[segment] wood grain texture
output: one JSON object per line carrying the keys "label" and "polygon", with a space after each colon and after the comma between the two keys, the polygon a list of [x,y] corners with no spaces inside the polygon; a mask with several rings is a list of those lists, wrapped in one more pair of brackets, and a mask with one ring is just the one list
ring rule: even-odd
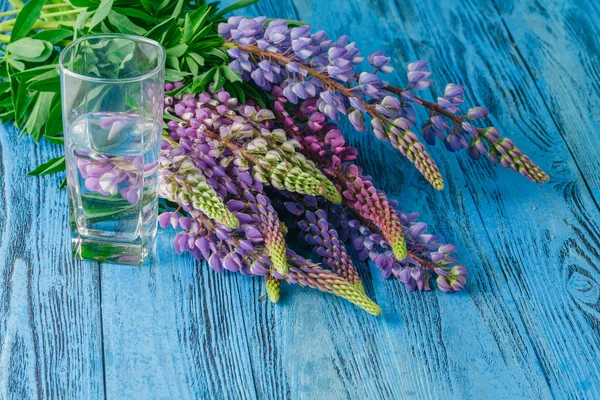
{"label": "wood grain texture", "polygon": [[384,310],[379,320],[332,296],[286,285],[279,305],[257,300],[264,291],[263,281],[227,273],[218,274],[187,256],[176,256],[172,250],[173,230],[160,232],[156,257],[142,268],[71,261],[67,239],[65,193],[55,192],[58,178],[26,178],[25,172],[59,151],[45,144],[36,147],[10,129],[0,135],[2,164],[0,195],[0,398],[54,397],[136,399],[156,398],[265,399],[423,398],[427,399],[600,398],[600,233],[597,92],[599,7],[591,0],[566,1],[388,0],[331,3],[305,0],[264,0],[243,13],[304,20],[336,37],[347,33],[366,54],[379,48],[392,57],[395,69],[388,81],[404,82],[403,64],[420,58],[430,62],[435,83],[428,96],[438,96],[447,81],[468,86],[467,102],[487,105],[496,124],[551,175],[551,182],[540,187],[507,170],[444,151],[439,144],[431,150],[446,180],[446,191],[436,193],[396,150],[367,133],[354,134],[346,123],[344,131],[360,152],[359,161],[381,189],[398,200],[405,211],[419,211],[432,230],[458,246],[460,259],[469,267],[469,284],[461,294],[407,293],[398,281],[382,279],[374,267],[359,262],[367,291]]}
{"label": "wood grain texture", "polygon": [[66,192],[57,190],[62,178],[58,176],[35,178],[27,176],[27,172],[43,161],[58,155],[60,148],[48,146],[35,146],[29,139],[20,139],[18,131],[8,126],[0,130],[0,149],[2,164],[0,171],[0,399],[63,398],[79,399],[103,397],[102,339],[100,325],[99,272],[98,265],[74,261],[71,257],[67,220]]}

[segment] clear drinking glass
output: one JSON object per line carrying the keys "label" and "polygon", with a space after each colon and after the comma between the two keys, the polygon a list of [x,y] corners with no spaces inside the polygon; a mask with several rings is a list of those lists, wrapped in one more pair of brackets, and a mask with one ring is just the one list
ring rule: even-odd
{"label": "clear drinking glass", "polygon": [[117,34],[102,34],[82,37],[66,47],[60,55],[61,88],[71,232],[74,258],[131,264],[142,263],[154,241],[157,225],[157,200],[158,166],[161,139],[165,51],[159,43],[142,37]]}

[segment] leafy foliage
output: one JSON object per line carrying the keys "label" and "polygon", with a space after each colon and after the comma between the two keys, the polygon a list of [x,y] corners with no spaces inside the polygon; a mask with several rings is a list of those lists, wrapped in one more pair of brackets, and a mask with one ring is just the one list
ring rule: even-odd
{"label": "leafy foliage", "polygon": [[[13,120],[17,126],[37,142],[43,138],[55,144],[63,144],[61,115],[60,84],[58,58],[60,51],[73,40],[84,35],[109,32],[140,35],[157,41],[163,45],[167,54],[165,77],[169,82],[184,81],[184,86],[177,88],[177,94],[196,93],[209,89],[216,90],[224,87],[244,100],[251,97],[264,104],[265,95],[242,82],[239,75],[227,66],[229,59],[221,37],[217,33],[217,25],[226,13],[254,4],[257,0],[241,0],[221,10],[217,10],[214,4],[207,4],[203,1],[183,0],[174,1],[128,0],[72,0],[68,3],[58,3],[46,4],[47,0],[31,0],[18,12],[17,17],[0,23],[0,31],[12,33],[4,38],[5,46],[4,56],[0,60],[0,118],[3,123]],[[106,68],[119,68],[107,63]]]}

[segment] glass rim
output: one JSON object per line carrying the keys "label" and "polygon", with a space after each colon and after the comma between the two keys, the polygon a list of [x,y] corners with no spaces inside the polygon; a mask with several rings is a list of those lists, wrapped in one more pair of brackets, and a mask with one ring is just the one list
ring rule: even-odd
{"label": "glass rim", "polygon": [[[59,56],[59,67],[62,72],[81,80],[93,82],[117,83],[124,83],[142,81],[154,75],[161,70],[164,66],[166,58],[166,52],[163,46],[158,42],[154,40],[140,36],[128,34],[112,33],[108,33],[104,34],[93,34],[83,36],[73,41],[62,50]],[[72,71],[65,67],[64,60],[65,54],[79,43],[91,39],[110,39],[113,38],[119,38],[128,39],[134,42],[143,42],[159,49],[160,59],[155,68],[139,76],[127,78],[107,78],[95,77],[77,73]]]}

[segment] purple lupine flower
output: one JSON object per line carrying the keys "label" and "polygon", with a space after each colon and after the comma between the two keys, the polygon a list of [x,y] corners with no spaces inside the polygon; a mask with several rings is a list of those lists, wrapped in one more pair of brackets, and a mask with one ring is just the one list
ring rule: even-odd
{"label": "purple lupine flower", "polygon": [[367,58],[369,63],[374,67],[376,71],[380,71],[384,73],[389,73],[393,71],[393,68],[387,65],[390,61],[390,57],[386,57],[382,51],[376,51],[371,54]]}
{"label": "purple lupine flower", "polygon": [[366,95],[372,98],[377,99],[381,96],[381,90],[386,84],[374,74],[364,72],[359,75],[359,86],[362,92]]}
{"label": "purple lupine flower", "polygon": [[363,113],[359,110],[355,110],[351,112],[350,112],[348,116],[349,120],[353,126],[357,131],[361,132],[366,130],[366,128],[364,124],[364,117]]}
{"label": "purple lupine flower", "polygon": [[[326,211],[319,209],[314,212],[308,211],[305,212],[302,220],[298,221],[298,227],[304,231],[302,238],[305,242],[313,247],[313,251],[319,256],[323,258],[324,264],[338,274],[346,279],[353,284],[358,284],[362,286],[358,273],[346,251],[345,247],[339,238],[338,233],[328,221]],[[290,202],[286,202],[286,207],[291,208]],[[299,209],[297,204],[295,209]]]}
{"label": "purple lupine flower", "polygon": [[[435,106],[416,96],[411,90],[420,90],[431,86],[430,73],[424,60],[409,64],[407,73],[409,84],[406,89],[395,88],[380,80],[376,72],[390,72],[389,59],[379,51],[372,53],[367,59],[374,69],[371,73],[358,71],[357,66],[364,60],[358,49],[345,35],[334,41],[329,39],[323,31],[312,33],[309,25],[289,29],[286,22],[282,20],[272,21],[267,28],[256,26],[261,20],[234,17],[218,29],[220,34],[228,40],[238,43],[240,48],[231,52],[231,68],[241,73],[243,80],[252,81],[265,90],[279,86],[283,97],[294,104],[307,100],[317,99],[316,105],[319,111],[332,120],[337,120],[340,113],[346,114],[349,108],[359,110],[378,120],[374,125],[374,133],[379,139],[387,140],[417,165],[420,172],[438,189],[443,189],[443,181],[435,163],[419,141],[406,143],[401,135],[384,131],[390,125],[388,119],[404,117],[416,125],[416,113],[412,106],[425,106],[436,116]],[[468,132],[468,128],[446,133],[441,128],[434,129],[428,124],[422,127],[425,140],[432,144],[438,136],[450,151],[466,148],[473,158],[481,153],[476,145],[469,146],[476,136]],[[450,84],[445,87],[444,96],[437,99],[435,105],[453,114],[457,114],[463,101],[464,88],[456,84]],[[400,108],[390,107],[377,103],[369,104],[372,100],[382,99],[384,90],[395,94],[402,100]],[[482,107],[475,107],[464,117],[477,119],[487,116],[487,111]],[[506,160],[501,162],[498,149],[488,151],[489,159],[507,166],[513,165]],[[359,131],[363,126],[358,114],[349,109],[348,116],[352,117],[351,122]],[[295,126],[288,115],[283,122],[290,127]],[[457,117],[452,120],[461,126],[463,116]],[[537,180],[543,180],[546,175],[540,172]],[[249,61],[248,53],[252,53],[253,58]]]}
{"label": "purple lupine flower", "polygon": [[480,119],[487,118],[488,114],[488,110],[484,107],[478,106],[472,108],[468,110],[468,115],[467,113],[468,118],[473,119]]}
{"label": "purple lupine flower", "polygon": [[408,64],[407,72],[407,76],[409,81],[412,85],[415,90],[421,90],[425,89],[431,85],[432,81],[428,79],[432,72],[426,70],[427,66],[427,62],[420,60],[415,62]]}

